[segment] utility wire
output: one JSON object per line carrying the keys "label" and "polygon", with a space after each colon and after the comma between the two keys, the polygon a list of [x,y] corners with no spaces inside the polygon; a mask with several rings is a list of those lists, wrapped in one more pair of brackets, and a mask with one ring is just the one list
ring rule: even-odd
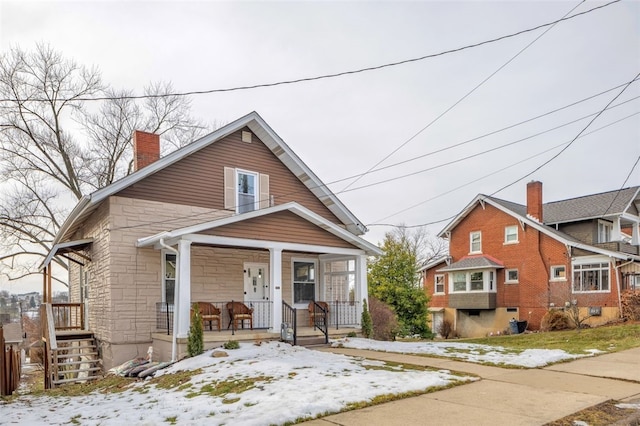
{"label": "utility wire", "polygon": [[[514,163],[468,182],[452,189],[420,202],[378,220],[373,223],[365,225],[368,227],[373,226],[383,226],[407,228],[413,228],[440,223],[455,217],[455,215],[451,217],[428,223],[416,225],[400,225],[383,223],[379,223],[392,217],[444,196],[463,188],[469,186],[496,174],[540,156],[570,143],[570,141],[567,141],[552,147]],[[621,122],[625,120],[640,114],[640,112],[635,113],[612,122],[590,132],[581,135],[582,138],[592,134],[605,129]]]}
{"label": "utility wire", "polygon": [[[596,115],[573,139],[572,141],[559,152],[539,166],[535,168],[535,169],[516,180],[504,186],[490,194],[492,196],[530,176],[534,173],[541,169],[559,156],[564,152],[579,138],[581,134],[589,128],[594,121],[598,119],[617,98],[623,94],[626,89],[630,86],[633,80],[632,80]],[[634,80],[640,76],[639,72],[634,79]]]}
{"label": "utility wire", "polygon": [[[467,160],[473,158],[477,157],[526,141],[533,138],[573,124],[595,115],[596,117],[604,111],[599,111],[563,124],[505,144],[463,157],[458,158],[445,163],[441,163],[427,168],[386,179],[357,187],[340,191],[337,194],[354,191],[405,178],[413,176]],[[450,148],[445,148],[434,152],[425,154],[415,158],[408,160],[376,170],[377,171],[400,164],[406,163],[415,159],[425,157],[432,154],[444,151]],[[619,106],[636,99],[640,97],[638,96],[615,106]],[[464,142],[455,146],[466,143]],[[611,108],[607,108],[609,111]]]}
{"label": "utility wire", "polygon": [[[226,88],[212,89],[197,91],[179,92],[164,94],[117,96],[89,97],[61,98],[57,100],[62,102],[75,101],[96,101],[111,100],[144,99],[171,97],[179,97],[246,90],[292,84],[326,79],[378,70],[386,68],[424,60],[462,51],[511,38],[543,28],[584,15],[620,2],[622,0],[615,0],[610,2],[576,14],[520,31],[469,45],[436,53],[385,64],[358,69],[311,77],[280,81],[276,82]],[[0,102],[25,102],[29,101],[44,102],[49,102],[49,100],[40,98],[28,99],[6,99],[0,99]]]}
{"label": "utility wire", "polygon": [[[550,26],[542,33],[520,50],[506,62],[483,80],[434,119],[412,136],[380,160],[362,175],[346,186],[343,190],[345,190],[349,188],[370,172],[392,156],[401,149],[423,132],[434,124],[479,88],[485,83],[519,56],[527,49],[554,27],[555,23]],[[562,17],[565,18],[586,0],[583,0]]]}
{"label": "utility wire", "polygon": [[607,214],[620,193],[622,189],[624,189],[628,181],[639,162],[640,161],[640,157],[639,155],[635,162],[625,180],[622,185],[618,190],[616,194],[609,205],[605,211],[601,216],[602,217],[603,217]]}

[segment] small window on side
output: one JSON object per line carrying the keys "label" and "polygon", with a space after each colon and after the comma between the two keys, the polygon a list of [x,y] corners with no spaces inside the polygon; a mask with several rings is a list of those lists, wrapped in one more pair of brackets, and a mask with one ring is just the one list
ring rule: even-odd
{"label": "small window on side", "polygon": [[550,278],[551,276],[551,281],[566,281],[566,267],[563,265],[558,265],[556,266],[551,266],[551,271]]}
{"label": "small window on side", "polygon": [[505,244],[511,244],[518,243],[518,226],[516,225],[512,225],[514,226],[509,226],[505,227],[505,241],[504,239]]}
{"label": "small window on side", "polygon": [[505,283],[518,283],[518,270],[516,269],[507,269],[505,272]]}
{"label": "small window on side", "polygon": [[434,286],[434,293],[437,294],[444,294],[444,275],[440,274],[439,275],[435,275],[434,280],[435,281]]}

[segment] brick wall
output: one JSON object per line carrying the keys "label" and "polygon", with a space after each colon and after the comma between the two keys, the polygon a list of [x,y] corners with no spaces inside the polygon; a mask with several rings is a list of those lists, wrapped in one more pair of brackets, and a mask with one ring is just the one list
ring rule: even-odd
{"label": "brick wall", "polygon": [[[612,267],[610,271],[610,282],[611,292],[597,295],[597,303],[590,303],[593,295],[571,293],[571,256],[577,253],[569,253],[565,245],[529,226],[522,227],[517,219],[486,203],[484,208],[479,205],[473,210],[452,230],[450,238],[450,254],[454,263],[470,253],[469,233],[476,231],[482,231],[482,253],[493,257],[504,263],[505,268],[497,270],[497,307],[502,308],[518,308],[519,318],[529,320],[531,329],[538,329],[543,315],[547,312],[552,293],[560,291],[569,297],[577,299],[579,304],[617,307],[616,278]],[[425,290],[431,298],[430,307],[447,307],[449,301],[447,295],[434,295],[434,276],[443,265],[439,265],[423,272]],[[567,275],[566,281],[550,281],[550,267],[564,265]],[[505,226],[518,226],[518,243],[505,244]],[[517,269],[519,277],[517,284],[505,284],[505,274],[507,269]],[[445,274],[445,291],[448,292],[448,274]]]}

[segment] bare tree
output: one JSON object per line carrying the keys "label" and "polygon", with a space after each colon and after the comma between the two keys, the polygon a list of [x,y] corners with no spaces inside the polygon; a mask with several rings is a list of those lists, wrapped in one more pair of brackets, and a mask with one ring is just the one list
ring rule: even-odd
{"label": "bare tree", "polygon": [[405,242],[411,253],[416,259],[419,267],[438,257],[448,253],[448,246],[447,241],[441,238],[431,235],[428,231],[426,227],[421,227],[409,229],[401,225],[392,231],[392,235],[399,241]]}
{"label": "bare tree", "polygon": [[[0,208],[0,271],[10,279],[17,279],[35,272],[35,268],[46,254],[70,207],[83,196],[132,172],[132,156],[131,135],[137,129],[164,135],[163,140],[171,141],[164,153],[183,145],[205,130],[205,126],[191,119],[189,99],[172,94],[172,85],[165,83],[152,83],[143,90],[148,97],[141,101],[131,100],[132,91],[112,89],[102,82],[100,72],[95,68],[88,68],[64,57],[50,46],[40,44],[31,52],[16,47],[0,56],[0,174],[2,189]],[[91,98],[107,98],[98,101]]]}

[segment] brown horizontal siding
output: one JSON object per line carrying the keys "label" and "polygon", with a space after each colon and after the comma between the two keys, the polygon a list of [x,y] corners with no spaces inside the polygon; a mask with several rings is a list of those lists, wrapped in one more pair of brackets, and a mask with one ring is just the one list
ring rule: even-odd
{"label": "brown horizontal siding", "polygon": [[319,227],[288,211],[284,211],[212,229],[203,233],[210,235],[272,241],[318,245],[347,248],[355,248],[354,246]]}
{"label": "brown horizontal siding", "polygon": [[342,224],[336,217],[254,134],[252,143],[241,142],[241,130],[232,134],[169,166],[118,193],[119,196],[215,209],[224,209],[224,167],[239,168],[269,175],[270,182],[269,187],[276,205],[295,201],[335,224]]}

